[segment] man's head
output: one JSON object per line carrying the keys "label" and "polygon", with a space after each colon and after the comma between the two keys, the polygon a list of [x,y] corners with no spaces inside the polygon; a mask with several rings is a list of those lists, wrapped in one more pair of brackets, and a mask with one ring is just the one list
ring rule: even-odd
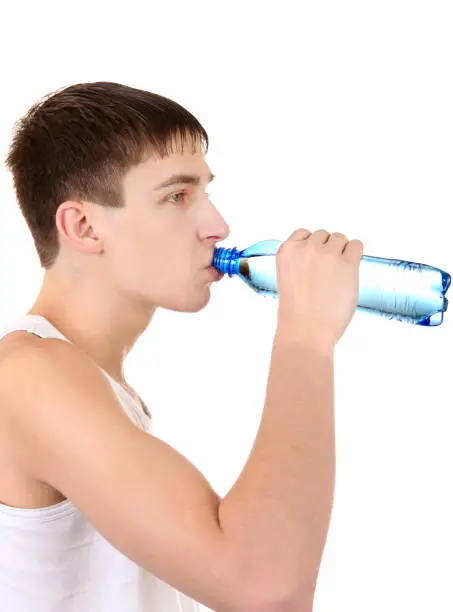
{"label": "man's head", "polygon": [[[210,265],[216,242],[223,240],[230,234],[228,226],[209,200],[205,190],[211,178],[211,171],[204,158],[209,142],[205,130],[192,114],[175,102],[156,94],[113,83],[100,82],[74,85],[57,91],[36,104],[18,121],[6,163],[12,174],[19,205],[32,235],[41,264],[47,275],[57,278],[70,277],[75,281],[88,275],[126,295],[173,310],[196,311],[201,307],[199,292],[206,294],[209,276],[206,267]],[[176,183],[166,187],[156,188],[175,174],[199,176],[199,184]]]}

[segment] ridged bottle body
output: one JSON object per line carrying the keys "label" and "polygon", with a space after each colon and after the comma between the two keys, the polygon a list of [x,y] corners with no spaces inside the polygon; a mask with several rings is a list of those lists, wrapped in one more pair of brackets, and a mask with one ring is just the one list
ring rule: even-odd
{"label": "ridged bottle body", "polygon": [[[395,259],[389,259],[363,255],[359,264],[359,289],[357,309],[389,319],[425,326],[439,326],[443,320],[443,313],[447,310],[448,304],[446,293],[451,283],[451,275],[440,269],[424,264]],[[223,274],[227,274],[231,277],[236,275],[255,291],[266,297],[277,298],[278,294],[276,261],[275,256],[282,242],[278,240],[263,240],[241,251],[234,248],[217,248],[214,252],[212,266]]]}

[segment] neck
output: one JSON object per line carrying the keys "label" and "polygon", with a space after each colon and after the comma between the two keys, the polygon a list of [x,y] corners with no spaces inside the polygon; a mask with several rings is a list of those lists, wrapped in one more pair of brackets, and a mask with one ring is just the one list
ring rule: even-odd
{"label": "neck", "polygon": [[46,270],[40,293],[27,314],[38,314],[44,317],[62,333],[69,340],[84,351],[103,369],[118,382],[124,384],[124,360],[140,336],[149,325],[156,309],[154,305],[146,304],[129,294],[119,292],[116,287],[111,287],[105,282],[87,277],[70,281],[59,275],[53,270]]}

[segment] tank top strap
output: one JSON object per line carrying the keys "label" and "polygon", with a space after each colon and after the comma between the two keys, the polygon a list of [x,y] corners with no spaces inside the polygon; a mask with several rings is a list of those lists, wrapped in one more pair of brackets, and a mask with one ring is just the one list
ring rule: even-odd
{"label": "tank top strap", "polygon": [[0,339],[14,331],[27,331],[35,334],[43,338],[57,338],[68,342],[72,344],[72,342],[67,338],[44,317],[42,315],[34,314],[26,314],[17,316],[0,326]]}

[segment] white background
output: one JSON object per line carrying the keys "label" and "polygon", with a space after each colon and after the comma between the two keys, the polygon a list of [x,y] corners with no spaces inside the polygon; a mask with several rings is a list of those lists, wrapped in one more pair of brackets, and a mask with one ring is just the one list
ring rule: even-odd
{"label": "white background", "polygon": [[[231,235],[223,245],[244,248],[262,239],[285,239],[298,227],[339,231],[364,242],[364,254],[423,262],[453,273],[451,226],[453,191],[453,25],[450,2],[386,0],[345,2],[154,2],[100,3],[15,2],[0,12],[1,94],[0,151],[4,159],[12,134],[13,123],[36,99],[64,85],[105,79],[153,91],[180,102],[202,122],[212,142],[206,159],[217,178],[209,187],[211,198],[230,225]],[[335,351],[335,391],[337,474],[334,507],[316,592],[314,612],[453,611],[452,398],[451,394],[453,309],[440,327],[428,328],[370,317],[357,312]],[[220,495],[226,495],[246,462],[261,420],[278,303],[261,297],[235,277],[212,285],[211,303],[197,315],[160,310],[126,361],[125,378],[141,394],[153,414],[156,434],[174,446],[202,471]],[[16,203],[9,175],[3,165],[0,171],[0,321],[26,312],[36,297],[43,275],[30,235]]]}

